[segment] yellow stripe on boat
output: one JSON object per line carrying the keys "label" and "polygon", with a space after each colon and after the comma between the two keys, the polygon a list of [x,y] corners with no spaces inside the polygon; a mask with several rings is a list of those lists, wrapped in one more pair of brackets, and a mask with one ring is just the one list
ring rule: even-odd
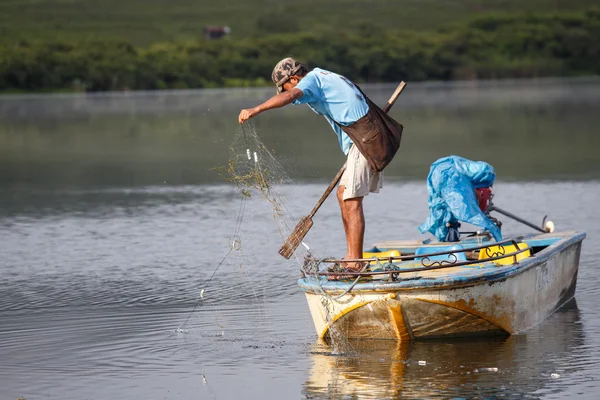
{"label": "yellow stripe on boat", "polygon": [[331,320],[326,323],[323,328],[318,334],[319,339],[325,338],[325,336],[331,327],[337,320],[351,312],[357,309],[373,302],[375,300],[370,300],[366,301],[362,301],[355,304],[342,310],[333,316]]}

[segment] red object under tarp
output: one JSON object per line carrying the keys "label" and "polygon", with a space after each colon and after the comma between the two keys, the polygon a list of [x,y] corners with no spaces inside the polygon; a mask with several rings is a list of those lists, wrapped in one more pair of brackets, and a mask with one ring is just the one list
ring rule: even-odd
{"label": "red object under tarp", "polygon": [[492,191],[491,187],[487,187],[483,188],[479,188],[475,189],[475,193],[478,204],[480,208],[483,212],[485,212],[490,202],[492,195]]}

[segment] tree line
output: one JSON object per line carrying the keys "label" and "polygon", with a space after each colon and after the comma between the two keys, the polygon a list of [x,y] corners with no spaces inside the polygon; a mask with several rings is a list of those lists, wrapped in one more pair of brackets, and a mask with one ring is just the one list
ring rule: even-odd
{"label": "tree line", "polygon": [[201,40],[177,43],[157,43],[141,49],[128,43],[110,41],[89,43],[23,42],[0,46],[0,92],[143,90],[259,86],[270,84],[270,73],[277,60],[290,55],[313,67],[317,66],[338,72],[357,82],[375,82],[470,79],[490,79],[530,77],[588,75],[600,75],[600,8],[592,8],[584,12],[510,15],[495,14],[483,16],[433,32],[411,32],[379,28],[375,25],[364,25],[360,29],[349,32],[322,29],[316,32],[286,33],[241,39]]}

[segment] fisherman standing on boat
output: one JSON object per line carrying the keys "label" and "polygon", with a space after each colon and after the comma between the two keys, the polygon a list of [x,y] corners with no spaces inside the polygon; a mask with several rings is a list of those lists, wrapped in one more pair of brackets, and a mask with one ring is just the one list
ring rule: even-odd
{"label": "fisherman standing on boat", "polygon": [[[239,119],[240,124],[265,111],[291,104],[306,104],[316,113],[324,116],[336,134],[342,151],[347,155],[346,168],[341,178],[337,192],[347,243],[346,259],[354,259],[363,258],[363,249],[365,222],[362,203],[363,197],[371,193],[378,193],[383,181],[383,168],[391,161],[399,146],[403,127],[388,116],[365,95],[359,87],[343,76],[320,68],[315,68],[309,72],[305,65],[291,58],[285,58],[276,65],[272,73],[272,79],[277,88],[277,94],[265,102],[253,108],[240,110]],[[346,270],[350,272],[360,271],[363,267],[358,263],[346,266]]]}

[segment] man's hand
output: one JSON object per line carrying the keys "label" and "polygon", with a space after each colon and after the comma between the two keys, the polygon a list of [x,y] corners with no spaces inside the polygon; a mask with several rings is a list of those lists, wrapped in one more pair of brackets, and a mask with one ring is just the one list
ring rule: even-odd
{"label": "man's hand", "polygon": [[258,108],[259,107],[253,107],[255,108],[241,110],[241,111],[238,118],[239,123],[242,124],[249,119],[259,114],[260,112]]}
{"label": "man's hand", "polygon": [[249,109],[243,109],[240,113],[238,119],[239,123],[242,124],[249,119],[259,114],[264,111],[270,110],[270,109],[282,107],[293,102],[295,100],[303,96],[303,92],[296,88],[292,88],[291,90],[278,94],[274,96],[270,99],[256,107]]}

